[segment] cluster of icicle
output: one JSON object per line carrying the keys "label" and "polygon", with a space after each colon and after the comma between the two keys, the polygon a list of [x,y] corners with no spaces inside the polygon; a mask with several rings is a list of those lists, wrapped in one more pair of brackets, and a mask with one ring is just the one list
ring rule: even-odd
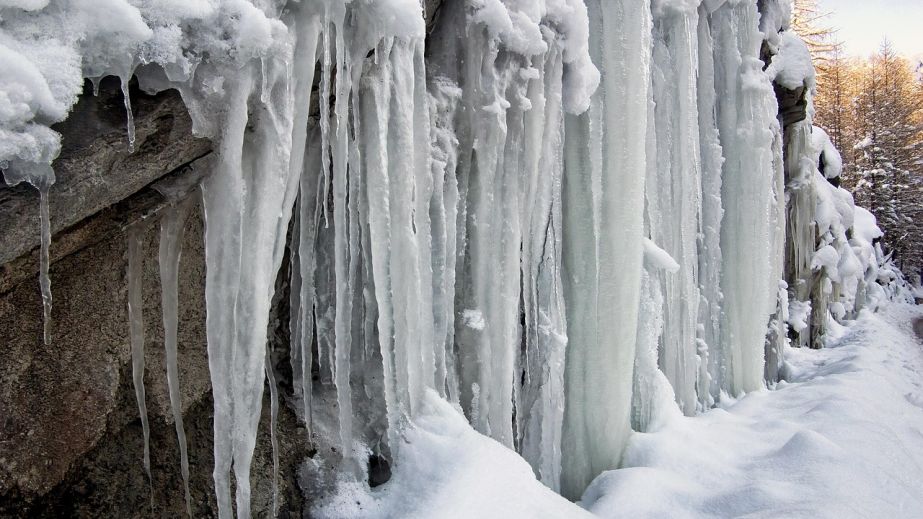
{"label": "cluster of icicle", "polygon": [[[810,52],[806,44],[789,30],[767,36],[767,43],[774,55],[765,71],[780,88],[802,92],[806,107],[804,120],[793,122],[784,130],[785,220],[784,290],[780,290],[780,311],[771,325],[776,327],[779,335],[788,335],[794,346],[823,347],[830,326],[856,317],[863,308],[875,308],[884,301],[906,298],[906,286],[900,273],[883,253],[878,240],[882,235],[873,215],[861,207],[856,207],[851,193],[837,185],[843,169],[842,158],[824,130],[812,125],[815,78]],[[766,374],[775,375],[781,359],[767,347],[767,362],[775,361]],[[772,22],[772,12],[761,23]]]}
{"label": "cluster of icicle", "polygon": [[855,318],[863,308],[875,308],[885,301],[908,298],[903,276],[883,252],[878,239],[883,235],[872,214],[863,208],[855,206],[851,193],[831,183],[842,173],[842,159],[824,130],[815,126],[808,119],[792,125],[788,135],[787,186],[788,200],[786,262],[786,278],[788,282],[788,310],[784,317],[790,329],[794,346],[822,347],[832,324]]}
{"label": "cluster of icicle", "polygon": [[[202,185],[206,226],[208,352],[214,400],[214,478],[220,517],[232,517],[230,472],[235,474],[237,515],[249,516],[251,462],[267,379],[275,417],[276,387],[267,349],[267,327],[277,275],[289,275],[293,385],[312,441],[334,443],[340,456],[326,462],[344,476],[363,479],[370,452],[400,463],[401,431],[412,425],[430,391],[458,406],[477,430],[521,453],[544,484],[575,499],[598,473],[617,466],[629,432],[654,429],[668,406],[690,415],[723,397],[762,388],[767,364],[779,364],[789,306],[781,283],[786,235],[802,233],[815,221],[810,204],[786,222],[781,130],[771,80],[759,58],[763,41],[786,27],[787,1],[758,2],[713,0],[445,0],[429,36],[417,0],[257,0],[102,1],[129,22],[126,29],[92,27],[92,1],[0,0],[0,63],[11,41],[30,51],[7,22],[61,23],[62,12],[83,23],[84,36],[58,42],[84,63],[80,77],[137,76],[145,90],[180,89],[198,133],[213,138],[216,150]],[[181,445],[183,440],[176,365],[176,288],[180,238],[189,202],[179,202],[163,219],[160,260],[170,395]],[[132,233],[129,268],[132,345],[139,401],[144,414],[139,238]],[[857,306],[853,270],[839,268],[841,276],[827,297],[832,313],[846,315]],[[848,224],[816,229],[819,243],[842,249]],[[799,245],[797,263],[808,276],[825,255]],[[811,151],[809,126],[799,126],[792,138]],[[317,113],[311,115],[312,89],[316,89]],[[819,205],[840,199],[813,195]],[[6,162],[8,181],[17,169]]]}

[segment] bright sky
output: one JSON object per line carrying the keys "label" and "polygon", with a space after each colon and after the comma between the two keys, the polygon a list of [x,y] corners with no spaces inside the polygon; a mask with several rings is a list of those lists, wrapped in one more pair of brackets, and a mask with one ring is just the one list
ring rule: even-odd
{"label": "bright sky", "polygon": [[831,16],[826,20],[826,24],[839,29],[838,39],[844,42],[844,50],[851,55],[867,56],[876,52],[883,38],[887,36],[899,53],[909,56],[923,57],[923,0],[819,0],[821,10],[832,12]]}

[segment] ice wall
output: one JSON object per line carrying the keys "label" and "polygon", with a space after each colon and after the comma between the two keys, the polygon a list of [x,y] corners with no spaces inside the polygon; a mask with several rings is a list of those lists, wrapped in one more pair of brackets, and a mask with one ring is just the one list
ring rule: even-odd
{"label": "ice wall", "polygon": [[[1,161],[7,181],[29,180],[48,192],[58,140],[47,125],[66,116],[82,77],[136,76],[145,90],[179,89],[199,134],[212,138],[216,152],[200,166],[210,172],[201,183],[205,211],[207,336],[214,402],[214,480],[220,517],[249,516],[249,471],[265,386],[274,407],[279,401],[275,375],[266,364],[269,314],[278,275],[289,275],[291,402],[307,425],[307,442],[326,447],[305,468],[315,480],[365,482],[369,455],[400,463],[406,434],[430,407],[423,404],[434,395],[453,404],[477,430],[524,456],[543,484],[576,499],[598,473],[616,467],[632,431],[654,430],[668,413],[694,414],[723,398],[763,387],[767,363],[778,367],[789,329],[802,341],[801,323],[822,330],[826,317],[847,318],[885,289],[873,222],[819,175],[818,161],[835,170],[835,152],[805,120],[783,130],[772,81],[793,89],[808,76],[800,42],[787,32],[788,3],[709,0],[460,0],[443,2],[429,36],[416,0],[286,2],[279,0],[122,1],[55,0],[27,5],[0,1],[0,91],[17,111],[0,111]],[[163,216],[160,258],[170,393],[176,411],[176,271],[187,198]],[[37,36],[71,19],[80,21],[61,38]],[[70,59],[61,71],[46,65],[54,48]],[[175,421],[181,450],[185,440],[180,417]],[[789,291],[780,290],[785,260]],[[132,275],[132,302],[141,289]],[[104,6],[111,24],[98,24]],[[287,255],[291,271],[279,273]]]}

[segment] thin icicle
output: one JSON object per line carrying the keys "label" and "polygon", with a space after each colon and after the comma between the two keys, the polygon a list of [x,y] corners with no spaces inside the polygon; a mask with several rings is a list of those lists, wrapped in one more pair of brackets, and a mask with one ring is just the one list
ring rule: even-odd
{"label": "thin icicle", "polygon": [[133,227],[128,230],[128,303],[132,365],[132,375],[142,428],[144,445],[143,452],[143,467],[149,481],[151,496],[151,511],[154,512],[154,497],[150,466],[149,427],[145,396],[144,377],[145,367],[144,344],[143,297],[143,261],[144,257],[143,228]]}
{"label": "thin icicle", "polygon": [[41,232],[40,269],[40,287],[42,296],[43,310],[43,340],[46,345],[50,344],[51,339],[50,334],[52,303],[52,297],[50,276],[49,272],[50,264],[50,245],[51,239],[49,206],[48,195],[49,190],[47,183],[40,183],[39,191],[40,193],[40,222]]}
{"label": "thin icicle", "polygon": [[339,428],[342,452],[347,471],[355,469],[351,465],[353,458],[352,393],[350,383],[353,340],[351,328],[353,309],[353,287],[355,283],[355,271],[351,264],[355,237],[350,234],[350,221],[352,217],[349,205],[348,194],[350,179],[348,165],[348,131],[350,79],[349,61],[342,30],[337,30],[335,43],[336,57],[336,77],[335,131],[332,142],[334,227],[334,269],[336,282],[335,341],[335,379],[339,417]]}
{"label": "thin icicle", "polygon": [[121,90],[123,95],[124,105],[126,110],[127,120],[128,149],[129,153],[134,153],[135,149],[135,126],[129,90],[129,80],[131,76],[129,74],[128,79],[121,77]]}
{"label": "thin icicle", "polygon": [[162,299],[162,305],[166,367],[170,403],[180,454],[180,465],[183,482],[187,515],[192,518],[192,504],[189,486],[189,470],[187,444],[184,428],[178,370],[177,341],[178,317],[178,273],[186,222],[189,212],[196,202],[196,198],[191,196],[167,210],[162,219],[159,249],[159,259]]}
{"label": "thin icicle", "polygon": [[329,5],[325,5],[325,9],[322,33],[322,53],[320,91],[319,105],[320,111],[321,145],[321,161],[324,180],[323,184],[324,188],[321,208],[324,216],[325,226],[329,226],[329,217],[327,205],[330,185],[330,160],[329,156],[330,128],[330,104],[331,74],[332,64],[330,46],[330,35],[334,27],[330,20]]}
{"label": "thin icicle", "polygon": [[278,388],[277,379],[274,366],[272,359],[272,348],[266,348],[265,371],[266,378],[270,391],[270,438],[272,449],[272,501],[271,518],[278,517],[279,505],[279,446],[277,434],[278,420]]}

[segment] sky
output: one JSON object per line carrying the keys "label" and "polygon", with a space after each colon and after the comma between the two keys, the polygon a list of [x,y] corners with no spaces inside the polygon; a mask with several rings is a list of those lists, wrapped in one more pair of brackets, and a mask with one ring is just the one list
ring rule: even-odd
{"label": "sky", "polygon": [[923,58],[923,0],[819,0],[820,9],[831,13],[824,23],[840,30],[836,38],[844,42],[844,49],[848,55],[867,56],[876,52],[886,35],[898,52],[910,57]]}

